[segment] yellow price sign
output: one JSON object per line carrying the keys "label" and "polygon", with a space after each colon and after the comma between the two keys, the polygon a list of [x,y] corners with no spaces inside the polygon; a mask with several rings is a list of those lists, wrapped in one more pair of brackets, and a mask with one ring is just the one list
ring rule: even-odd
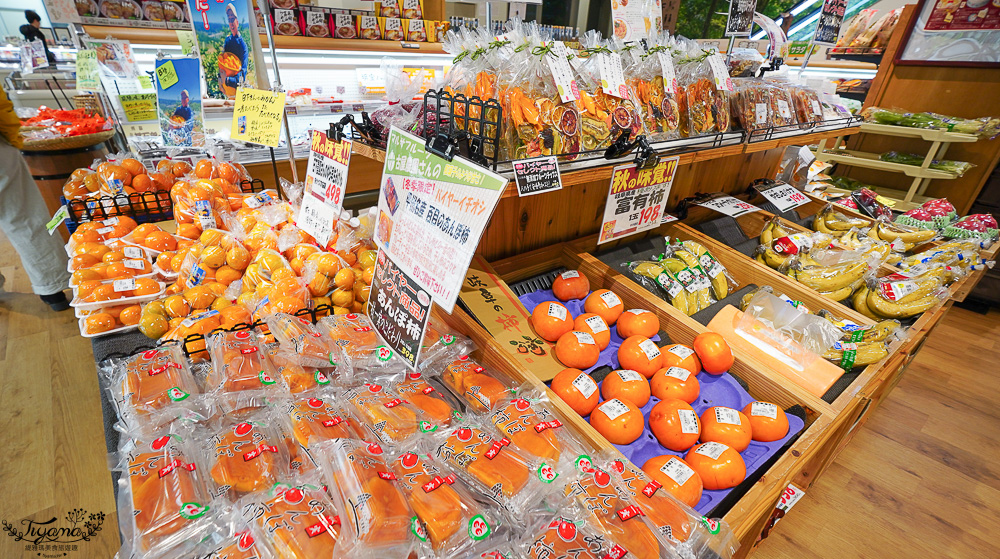
{"label": "yellow price sign", "polygon": [[126,119],[130,122],[136,122],[152,120],[156,120],[156,107],[157,97],[155,93],[143,93],[141,94],[127,94],[119,96]]}
{"label": "yellow price sign", "polygon": [[182,50],[182,54],[189,55],[193,52],[196,46],[196,38],[193,31],[177,30],[176,33]]}
{"label": "yellow price sign", "polygon": [[278,145],[280,136],[282,119],[284,112],[286,94],[272,91],[240,88],[236,95],[231,134],[232,139],[274,147]]}
{"label": "yellow price sign", "polygon": [[155,72],[161,89],[167,89],[180,81],[177,74],[172,61],[168,61],[157,68]]}

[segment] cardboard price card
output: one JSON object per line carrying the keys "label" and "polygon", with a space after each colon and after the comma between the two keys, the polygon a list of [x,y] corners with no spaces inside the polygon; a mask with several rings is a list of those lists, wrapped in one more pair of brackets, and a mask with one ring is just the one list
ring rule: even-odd
{"label": "cardboard price card", "polygon": [[296,221],[296,225],[315,239],[322,246],[326,246],[333,232],[334,223],[341,213],[327,204],[323,198],[312,192],[306,191]]}
{"label": "cardboard price card", "polygon": [[277,147],[279,142],[286,94],[272,91],[241,88],[237,92],[232,125],[231,135],[232,139],[273,147]]}
{"label": "cardboard price card", "polygon": [[119,97],[126,119],[130,122],[137,122],[157,119],[157,97],[155,93],[142,93],[138,94],[119,95]]}
{"label": "cardboard price card", "polygon": [[536,158],[514,161],[513,166],[519,196],[525,196],[558,190],[562,189],[561,178],[556,155]]}
{"label": "cardboard price card", "polygon": [[432,301],[430,296],[422,286],[393,263],[383,250],[378,251],[368,307],[368,312],[376,331],[399,356],[404,359],[411,368],[416,368],[430,315]]}
{"label": "cardboard price card", "polygon": [[399,268],[426,288],[436,303],[450,313],[453,309],[470,262],[485,228],[507,184],[507,179],[460,157],[448,161],[426,151],[424,140],[393,127],[389,135],[379,197],[375,242]]}
{"label": "cardboard price card", "polygon": [[663,212],[675,174],[679,157],[674,157],[661,160],[654,168],[639,170],[635,164],[620,166],[614,168],[605,208],[600,237],[598,243],[603,243],[654,228],[661,224]]}
{"label": "cardboard price card", "polygon": [[809,201],[808,197],[787,183],[781,182],[771,188],[763,189],[758,189],[763,196],[782,212],[784,212],[802,205]]}
{"label": "cardboard price card", "polygon": [[329,139],[325,133],[313,130],[311,146],[306,173],[305,188],[307,192],[312,192],[319,196],[339,214],[342,209],[351,153],[353,144],[349,139],[338,142]]}
{"label": "cardboard price card", "polygon": [[760,210],[760,208],[748,203],[727,195],[723,195],[698,203],[697,205],[711,209],[732,217],[737,217],[742,215]]}

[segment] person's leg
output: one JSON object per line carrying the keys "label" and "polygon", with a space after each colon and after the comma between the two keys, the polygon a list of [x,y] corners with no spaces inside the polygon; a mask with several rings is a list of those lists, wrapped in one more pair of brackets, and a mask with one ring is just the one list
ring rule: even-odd
{"label": "person's leg", "polygon": [[17,149],[0,139],[0,195],[0,227],[19,255],[35,292],[56,311],[68,308],[63,290],[67,289],[70,275],[66,270],[68,257],[63,247],[61,238],[55,235],[50,236],[45,229],[45,225],[50,218],[48,210],[23,158]]}

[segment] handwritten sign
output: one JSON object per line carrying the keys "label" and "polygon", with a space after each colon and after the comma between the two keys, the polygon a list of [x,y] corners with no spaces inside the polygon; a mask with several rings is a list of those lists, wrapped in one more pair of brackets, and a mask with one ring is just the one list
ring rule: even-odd
{"label": "handwritten sign", "polygon": [[119,97],[126,119],[130,122],[135,122],[151,120],[155,120],[157,117],[156,109],[157,97],[155,93],[136,94],[120,95]]}
{"label": "handwritten sign", "polygon": [[808,197],[787,183],[779,182],[771,188],[757,187],[758,191],[782,213],[802,205],[809,201]]}
{"label": "handwritten sign", "polygon": [[660,161],[654,168],[640,170],[633,164],[619,166],[614,168],[605,208],[601,232],[598,242],[600,244],[657,227],[662,223],[663,210],[674,178],[678,162],[677,156]]}
{"label": "handwritten sign", "polygon": [[78,51],[76,61],[76,89],[83,91],[100,91],[100,82],[97,58],[95,50],[84,49]]}
{"label": "handwritten sign", "polygon": [[341,211],[348,173],[349,163],[352,150],[352,142],[348,140],[337,142],[330,139],[325,133],[313,130],[311,146],[306,173],[305,186],[307,192],[312,192],[323,199],[325,203],[333,208],[338,215]]}
{"label": "handwritten sign", "polygon": [[157,67],[155,72],[161,89],[167,89],[178,82],[179,80],[172,61],[168,61]]}
{"label": "handwritten sign", "polygon": [[240,88],[237,93],[232,125],[231,139],[273,147],[277,147],[279,142],[286,94],[272,91]]}
{"label": "handwritten sign", "polygon": [[180,46],[181,46],[182,54],[189,55],[196,49],[197,44],[195,35],[193,31],[181,30],[177,30],[176,32]]}
{"label": "handwritten sign", "polygon": [[513,165],[515,180],[519,196],[523,197],[536,194],[558,190],[562,189],[561,178],[556,156],[548,156],[529,159],[514,161]]}
{"label": "handwritten sign", "polygon": [[453,309],[470,262],[485,228],[508,182],[505,178],[460,157],[449,161],[426,151],[423,140],[393,127],[388,140],[378,206],[378,218],[375,229],[375,242],[402,271],[425,287],[436,303],[450,313]]}
{"label": "handwritten sign", "polygon": [[748,203],[727,195],[723,195],[698,203],[697,205],[714,210],[734,218],[742,215],[760,210],[760,208]]}
{"label": "handwritten sign", "polygon": [[410,367],[415,369],[422,346],[422,341],[428,324],[432,302],[431,297],[421,285],[402,271],[382,250],[378,251],[368,307],[368,313],[376,331],[387,343]]}
{"label": "handwritten sign", "polygon": [[305,191],[296,224],[301,229],[313,237],[321,246],[325,246],[333,232],[334,223],[341,213],[325,203],[325,200],[311,191]]}

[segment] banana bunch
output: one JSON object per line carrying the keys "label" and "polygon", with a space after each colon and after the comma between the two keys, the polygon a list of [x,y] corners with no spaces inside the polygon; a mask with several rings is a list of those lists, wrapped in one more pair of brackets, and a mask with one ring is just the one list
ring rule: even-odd
{"label": "banana bunch", "polygon": [[[690,295],[670,269],[683,269],[683,264],[680,268],[674,263],[670,263],[670,267],[663,261],[658,262],[646,261],[627,263],[630,270],[638,276],[648,278],[654,282],[667,294],[666,300],[679,311],[689,316],[695,312]],[[698,303],[695,297],[694,304]]]}
{"label": "banana bunch", "polygon": [[828,204],[825,208],[815,215],[812,224],[814,230],[820,232],[836,237],[840,237],[848,232],[853,228],[861,228],[869,225],[869,221],[858,218],[850,218],[843,214],[833,209],[832,205]]}
{"label": "banana bunch", "polygon": [[755,258],[761,263],[775,269],[781,268],[789,259],[790,255],[779,254],[773,250],[773,242],[778,239],[789,236],[791,233],[777,223],[777,219],[772,219],[766,223],[760,235],[760,244]]}
{"label": "banana bunch", "polygon": [[807,255],[800,255],[797,261],[788,267],[784,274],[836,301],[841,301],[852,295],[864,282],[864,276],[868,269],[868,265],[864,258],[832,266],[823,266]]}
{"label": "banana bunch", "polygon": [[845,342],[857,342],[868,343],[883,342],[897,329],[901,327],[901,323],[897,320],[891,319],[883,319],[873,326],[863,329],[847,320],[838,318],[829,311],[824,309],[817,312],[816,314],[826,319],[843,332],[841,340]]}
{"label": "banana bunch", "polygon": [[[888,348],[884,342],[861,343],[847,342],[837,342],[834,347],[823,353],[822,357],[839,365],[846,370],[875,363],[888,356]],[[848,352],[854,351],[853,356]]]}
{"label": "banana bunch", "polygon": [[920,229],[903,225],[880,221],[878,221],[868,231],[868,237],[889,242],[895,252],[907,252],[913,249],[917,244],[929,241],[937,235],[937,231],[930,229]]}
{"label": "banana bunch", "polygon": [[693,240],[686,240],[681,243],[687,250],[697,258],[697,262],[710,278],[713,294],[716,300],[723,300],[729,293],[729,279],[725,267],[715,259],[703,245]]}
{"label": "banana bunch", "polygon": [[[948,273],[944,266],[937,266],[917,277],[898,281],[879,279],[859,288],[852,297],[852,305],[856,311],[875,320],[908,318],[926,311],[935,306],[940,300],[937,292],[944,283]],[[893,294],[891,298],[886,295]]]}
{"label": "banana bunch", "polygon": [[920,253],[902,258],[896,265],[902,269],[909,271],[936,264],[946,265],[946,283],[950,283],[969,272],[983,269],[987,267],[992,267],[994,262],[985,260],[979,256],[973,245],[960,242],[949,242],[927,250]]}
{"label": "banana bunch", "polygon": [[707,307],[714,302],[710,295],[711,283],[695,257],[689,252],[685,250],[674,250],[671,256],[664,257],[662,261],[664,267],[673,273],[684,288],[684,292],[688,299],[688,312],[689,316]]}

